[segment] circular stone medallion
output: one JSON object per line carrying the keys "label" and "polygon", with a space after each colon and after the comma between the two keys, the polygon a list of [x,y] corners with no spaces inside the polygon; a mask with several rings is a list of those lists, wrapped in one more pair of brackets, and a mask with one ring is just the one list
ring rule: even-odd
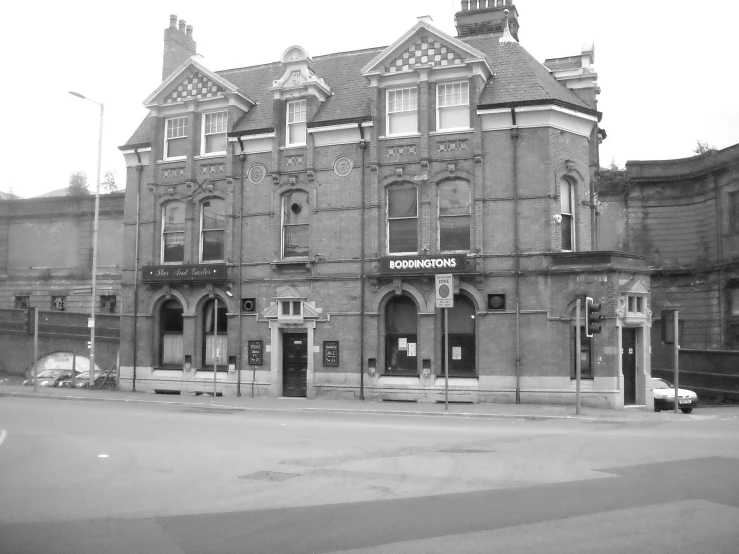
{"label": "circular stone medallion", "polygon": [[353,161],[347,157],[343,156],[336,159],[334,163],[334,170],[337,175],[342,177],[348,175],[351,171],[353,167]]}
{"label": "circular stone medallion", "polygon": [[260,164],[256,164],[251,167],[248,171],[247,175],[250,182],[254,184],[260,184],[264,179],[266,174],[266,170],[264,166]]}

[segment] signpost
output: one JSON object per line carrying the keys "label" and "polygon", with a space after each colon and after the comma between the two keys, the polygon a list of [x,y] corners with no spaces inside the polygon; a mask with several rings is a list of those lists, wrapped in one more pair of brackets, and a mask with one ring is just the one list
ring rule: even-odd
{"label": "signpost", "polygon": [[673,323],[674,335],[673,348],[674,370],[674,411],[677,415],[679,407],[679,396],[678,392],[679,386],[679,351],[680,347],[679,344],[679,321],[678,310],[673,311]]}
{"label": "signpost", "polygon": [[436,307],[445,309],[444,317],[445,365],[445,410],[448,410],[449,362],[448,327],[448,309],[454,307],[453,282],[453,274],[436,274]]}
{"label": "signpost", "polygon": [[576,379],[576,414],[580,415],[580,398],[581,376],[581,300],[578,296],[576,303]]}
{"label": "signpost", "polygon": [[255,391],[256,367],[263,365],[263,340],[248,340],[248,364],[253,366],[253,374],[251,386],[251,396],[254,397]]}

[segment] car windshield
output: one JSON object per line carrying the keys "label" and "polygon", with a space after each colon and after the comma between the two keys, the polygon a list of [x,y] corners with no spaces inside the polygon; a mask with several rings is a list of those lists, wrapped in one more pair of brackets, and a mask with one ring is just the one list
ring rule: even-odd
{"label": "car windshield", "polygon": [[59,374],[59,370],[45,370],[37,374],[37,378],[54,378]]}
{"label": "car windshield", "polygon": [[671,389],[673,388],[671,384],[661,379],[653,378],[651,380],[653,389]]}

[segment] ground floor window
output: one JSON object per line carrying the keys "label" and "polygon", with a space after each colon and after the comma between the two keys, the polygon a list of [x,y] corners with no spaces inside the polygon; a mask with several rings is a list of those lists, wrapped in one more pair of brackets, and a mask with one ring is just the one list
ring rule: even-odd
{"label": "ground floor window", "polygon": [[228,366],[227,337],[228,330],[227,309],[225,304],[222,300],[214,299],[206,303],[204,310],[203,343],[203,369],[212,369],[215,364],[218,371],[226,371]]}
{"label": "ground floor window", "polygon": [[417,374],[418,370],[417,359],[417,309],[415,304],[411,299],[404,296],[396,296],[387,303],[385,310],[385,344],[386,374]]}
{"label": "ground floor window", "polygon": [[165,302],[162,306],[160,314],[160,361],[161,365],[182,365],[184,358],[183,319],[183,309],[181,304],[176,300],[172,299]]}
{"label": "ground floor window", "polygon": [[442,330],[441,365],[441,371],[445,373],[446,356],[444,334],[445,319],[448,313],[449,320],[448,325],[449,339],[449,375],[474,375],[475,371],[476,350],[475,337],[475,311],[473,303],[467,298],[461,295],[454,295],[454,307],[449,309],[443,309],[441,318]]}

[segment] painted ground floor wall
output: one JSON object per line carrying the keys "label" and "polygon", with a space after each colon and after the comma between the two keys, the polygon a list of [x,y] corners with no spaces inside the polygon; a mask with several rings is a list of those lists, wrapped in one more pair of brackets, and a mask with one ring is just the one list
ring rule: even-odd
{"label": "painted ground floor wall", "polygon": [[[246,312],[234,296],[237,283],[152,283],[140,289],[140,310],[135,319],[128,309],[122,318],[121,388],[147,391],[282,396],[329,397],[392,401],[440,402],[444,400],[443,319],[435,305],[434,275],[404,275],[400,278],[374,273],[365,280],[364,317],[362,312],[360,280],[355,276],[320,277],[299,273],[292,278],[244,281],[241,297],[251,299],[255,310]],[[470,317],[475,320],[472,336],[461,337],[459,351],[450,346],[450,355],[474,357],[473,369],[453,372],[449,379],[450,402],[516,402],[517,393],[521,402],[574,404],[575,306],[577,297],[591,296],[603,306],[602,332],[591,340],[583,376],[581,390],[583,405],[620,408],[627,404],[651,405],[648,383],[651,313],[648,309],[648,274],[609,266],[590,268],[559,266],[534,269],[538,262],[531,260],[530,268],[520,279],[520,306],[517,314],[514,279],[509,275],[459,274],[454,297],[471,308]],[[162,329],[167,316],[161,311],[172,304],[181,306],[181,348],[180,363],[162,363],[168,347]],[[415,332],[393,334],[393,318],[387,314],[400,304],[413,307]],[[626,312],[626,295],[634,293],[636,283],[645,299],[643,315]],[[211,311],[215,302],[226,308],[225,323],[214,338]],[[504,293],[507,302],[503,308],[491,307],[489,294]],[[293,367],[302,364],[298,385],[291,378]],[[389,357],[404,358],[404,370],[392,370],[399,365]],[[134,328],[136,332],[136,365],[134,374],[133,354]],[[130,298],[133,291],[124,287],[124,298]],[[387,341],[397,341],[398,347],[389,349]]]}

